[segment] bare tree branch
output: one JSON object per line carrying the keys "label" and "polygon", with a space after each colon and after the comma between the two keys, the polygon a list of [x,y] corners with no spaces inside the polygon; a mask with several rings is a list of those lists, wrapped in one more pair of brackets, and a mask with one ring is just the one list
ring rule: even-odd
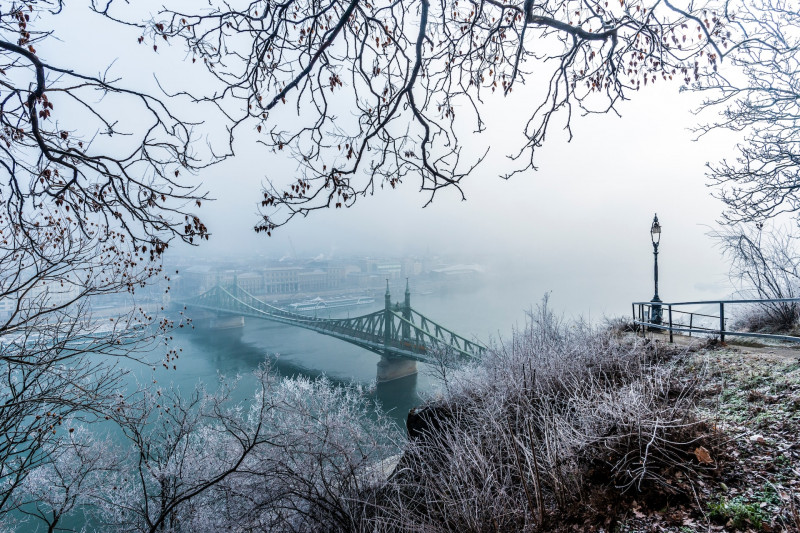
{"label": "bare tree branch", "polygon": [[737,146],[738,156],[732,160],[724,159],[718,163],[710,164],[708,174],[716,194],[726,205],[724,220],[730,224],[759,222],[791,212],[796,217],[800,209],[800,121],[800,31],[800,17],[796,2],[781,0],[766,0],[742,6],[736,23],[745,37],[729,54],[731,69],[704,79],[694,88],[709,94],[701,107],[720,111],[721,119],[697,128],[699,136],[720,128],[745,133],[745,140]]}
{"label": "bare tree branch", "polygon": [[[520,111],[529,118],[520,147],[501,147],[512,157],[512,170],[500,172],[506,177],[535,168],[534,153],[544,141],[552,119],[560,114],[569,133],[574,107],[584,113],[615,111],[616,104],[646,85],[671,80],[685,85],[717,67],[721,47],[728,43],[725,3],[716,9],[703,5],[682,9],[664,1],[622,0],[551,0],[546,2],[448,1],[290,0],[278,3],[251,2],[238,7],[213,1],[204,13],[170,9],[169,3],[144,30],[141,38],[183,42],[194,61],[199,60],[217,82],[206,91],[191,91],[196,101],[216,104],[231,119],[231,135],[242,129],[271,151],[292,156],[300,166],[296,180],[269,176],[261,205],[263,217],[254,229],[268,234],[297,215],[304,216],[318,209],[347,207],[379,187],[394,187],[413,175],[431,200],[442,187],[455,188],[484,161],[490,142],[475,153],[463,154],[462,131],[484,132],[483,105],[490,94],[508,95],[516,85],[532,82],[547,89],[543,97]],[[106,16],[127,20],[122,5],[109,2],[95,9]]]}

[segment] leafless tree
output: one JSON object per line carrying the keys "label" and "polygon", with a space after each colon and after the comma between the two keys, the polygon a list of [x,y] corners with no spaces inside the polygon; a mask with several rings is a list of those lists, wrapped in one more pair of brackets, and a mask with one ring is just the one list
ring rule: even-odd
{"label": "leafless tree", "polygon": [[[731,263],[730,275],[745,298],[773,299],[796,298],[800,296],[800,249],[798,245],[798,237],[792,232],[779,226],[758,224],[754,227],[740,224],[716,232],[713,236]],[[800,318],[800,305],[796,302],[775,302],[762,304],[741,318],[740,325],[752,330],[789,331],[796,327]]]}
{"label": "leafless tree", "polygon": [[32,521],[39,521],[45,525],[49,533],[63,528],[62,520],[79,509],[96,501],[110,485],[109,480],[118,469],[123,456],[110,438],[99,438],[96,432],[80,425],[76,427],[73,420],[68,419],[66,423],[70,430],[59,437],[58,445],[48,462],[32,470],[14,496],[14,508],[18,509],[20,515],[26,516]]}
{"label": "leafless tree", "polygon": [[702,107],[721,111],[721,118],[698,129],[701,135],[720,128],[746,133],[746,139],[737,146],[738,156],[733,160],[725,160],[709,166],[711,182],[717,186],[717,193],[727,206],[724,216],[729,223],[760,222],[786,212],[793,213],[800,211],[800,138],[800,45],[800,6],[794,0],[760,0],[741,4],[734,23],[742,37],[740,42],[727,57],[732,67],[701,80],[696,88],[709,94]]}
{"label": "leafless tree", "polygon": [[145,24],[121,2],[96,0],[95,10],[113,19],[142,27],[142,41],[163,46],[164,41],[184,43],[192,59],[217,78],[207,93],[189,89],[196,101],[215,102],[230,118],[231,135],[242,129],[272,151],[293,156],[301,166],[297,179],[288,186],[270,182],[262,201],[263,218],[255,229],[269,233],[296,215],[306,215],[316,209],[346,207],[380,187],[394,187],[410,175],[417,177],[431,200],[442,187],[460,188],[461,180],[472,172],[487,154],[468,155],[463,152],[462,137],[485,130],[484,106],[494,95],[508,95],[522,84],[533,83],[542,93],[521,105],[520,112],[528,119],[522,143],[509,156],[516,162],[505,176],[535,168],[533,157],[558,113],[569,135],[573,113],[605,113],[643,87],[668,80],[686,85],[706,71],[716,69],[729,40],[726,12],[703,4],[684,10],[668,1],[619,0],[481,1],[440,1],[290,0],[283,2],[210,2],[209,7],[166,7]]}
{"label": "leafless tree", "polygon": [[[119,80],[83,74],[68,66],[53,65],[37,55],[35,46],[51,37],[46,19],[58,15],[64,7],[60,0],[35,0],[31,2],[7,2],[0,13],[0,63],[3,91],[0,103],[0,146],[2,150],[4,222],[13,229],[4,238],[17,233],[39,245],[42,237],[33,229],[50,224],[55,235],[72,236],[76,228],[82,235],[93,237],[111,227],[127,237],[143,255],[156,256],[165,249],[165,238],[176,235],[188,241],[206,236],[207,230],[199,219],[186,213],[185,203],[202,200],[195,187],[179,178],[181,171],[197,170],[201,164],[194,155],[192,124],[180,120],[159,99],[123,86]],[[144,127],[126,131],[124,118],[132,113],[144,120]],[[68,111],[62,117],[58,111],[62,106]],[[114,235],[102,235],[115,243]]]}
{"label": "leafless tree", "polygon": [[129,293],[161,275],[160,259],[172,238],[191,242],[207,237],[207,228],[192,211],[204,198],[186,175],[215,159],[198,162],[192,142],[192,124],[179,119],[159,99],[126,87],[108,74],[107,64],[97,68],[103,75],[85,75],[69,65],[57,65],[38,55],[36,47],[54,38],[49,23],[65,9],[61,0],[34,0],[27,2],[4,2],[0,8],[0,239],[0,485],[0,518],[13,506],[14,493],[32,469],[54,459],[52,453],[61,441],[65,419],[88,421],[100,416],[119,383],[121,372],[103,360],[102,355],[135,356],[134,346],[154,317],[141,309],[101,323],[91,318],[91,297],[115,293]]}

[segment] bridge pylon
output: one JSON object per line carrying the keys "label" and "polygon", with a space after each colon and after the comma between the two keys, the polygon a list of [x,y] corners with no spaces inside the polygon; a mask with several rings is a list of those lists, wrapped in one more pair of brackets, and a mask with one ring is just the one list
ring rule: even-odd
{"label": "bridge pylon", "polygon": [[388,356],[384,353],[377,365],[377,373],[376,380],[380,383],[398,379],[413,375],[418,373],[417,364],[416,360],[393,356]]}
{"label": "bridge pylon", "polygon": [[411,338],[411,330],[410,326],[412,317],[409,282],[407,277],[406,281],[406,285],[404,303],[402,314],[405,321],[402,325],[402,337],[404,341],[409,341]]}
{"label": "bridge pylon", "polygon": [[[384,351],[377,365],[377,382],[386,382],[416,374],[418,372],[416,360],[397,356],[391,348],[392,344],[392,333],[393,313],[388,278],[387,281],[385,297],[384,322]],[[402,311],[403,317],[407,320],[411,319],[410,292],[407,279],[404,305]],[[403,341],[408,341],[411,337],[409,325],[405,323],[400,327]]]}

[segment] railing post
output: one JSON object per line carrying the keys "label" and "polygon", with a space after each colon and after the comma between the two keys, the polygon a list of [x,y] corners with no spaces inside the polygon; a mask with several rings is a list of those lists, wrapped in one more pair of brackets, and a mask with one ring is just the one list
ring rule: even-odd
{"label": "railing post", "polygon": [[690,313],[690,317],[689,332],[689,337],[693,336],[692,335],[693,321],[693,313]]}
{"label": "railing post", "polygon": [[724,323],[725,319],[724,314],[724,303],[720,301],[720,342],[724,343],[725,338],[724,333]]}
{"label": "railing post", "polygon": [[669,342],[673,344],[673,334],[672,309],[672,305],[668,305],[669,325]]}
{"label": "railing post", "polygon": [[634,334],[638,333],[638,326],[636,323],[636,311],[635,307],[636,307],[634,303],[632,303],[632,317],[634,324]]}
{"label": "railing post", "polygon": [[644,304],[640,304],[639,309],[640,313],[640,317],[639,319],[642,324],[641,325],[641,329],[643,336],[643,338],[646,337],[646,326],[644,326],[644,309],[645,305]]}

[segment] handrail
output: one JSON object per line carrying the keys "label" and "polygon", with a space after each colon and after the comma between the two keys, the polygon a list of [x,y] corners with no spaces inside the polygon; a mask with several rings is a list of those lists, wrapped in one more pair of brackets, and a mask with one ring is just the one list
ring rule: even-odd
{"label": "handrail", "polygon": [[700,316],[710,318],[720,318],[716,315],[710,315],[699,313],[691,312],[689,311],[673,310],[673,312],[683,314],[687,314],[695,316]]}
{"label": "handrail", "polygon": [[[760,333],[730,331],[726,329],[725,304],[751,304],[784,303],[789,302],[800,303],[800,298],[781,298],[777,299],[758,299],[720,300],[685,302],[632,302],[633,325],[669,331],[669,340],[673,343],[673,332],[688,332],[690,337],[693,332],[702,333],[712,333],[718,335],[723,343],[726,335],[731,336],[751,337],[794,342],[800,342],[800,337]],[[677,310],[673,310],[673,306],[682,306],[684,305],[719,305],[720,312],[719,316]],[[719,327],[715,329],[693,325],[693,316],[700,316],[719,319]],[[677,313],[688,314],[690,322],[687,329],[685,324],[673,322],[673,311]],[[658,322],[653,322],[653,307],[658,307]],[[667,325],[664,325],[663,312],[665,307],[667,311]],[[637,306],[639,307],[637,320]],[[649,309],[645,313],[645,307]],[[644,319],[650,317],[649,321]]]}
{"label": "handrail", "polygon": [[682,302],[654,302],[650,301],[644,302],[633,302],[634,305],[648,304],[658,304],[663,306],[674,305],[672,306],[683,305],[693,305],[716,304],[722,303],[723,304],[752,303],[763,303],[786,302],[800,302],[800,298],[782,298],[778,299],[753,299],[731,300],[718,300],[704,301]]}
{"label": "handrail", "polygon": [[[725,331],[724,334],[730,336],[754,337],[761,338],[767,338],[777,340],[782,340],[790,342],[800,342],[800,337],[789,336],[783,335],[763,334],[747,332],[739,332]],[[639,323],[657,329],[670,330],[670,326],[664,326],[647,323]],[[673,327],[670,331],[677,332],[689,332],[696,331],[686,328],[681,328]],[[706,330],[715,333],[720,333],[716,330]]]}

